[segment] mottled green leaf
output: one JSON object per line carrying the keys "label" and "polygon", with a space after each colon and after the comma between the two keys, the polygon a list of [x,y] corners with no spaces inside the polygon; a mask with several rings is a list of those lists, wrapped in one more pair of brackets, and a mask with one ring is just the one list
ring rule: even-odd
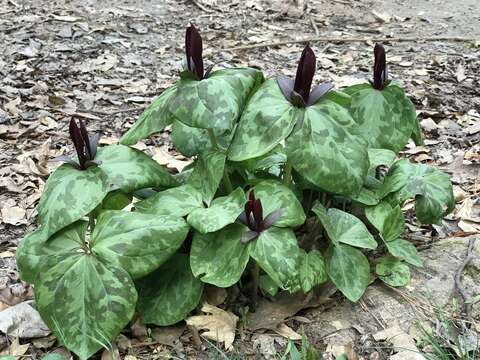
{"label": "mottled green leaf", "polygon": [[280,167],[286,163],[287,159],[284,146],[283,147],[280,143],[267,153],[263,155],[256,158],[253,158],[236,163],[241,166],[245,169],[251,172],[261,171],[265,171],[271,168],[276,167]]}
{"label": "mottled green leaf", "polygon": [[198,279],[194,277],[190,269],[188,256],[184,254],[176,254],[161,267],[156,271],[141,279],[137,282],[137,286],[139,294],[138,310],[142,319],[145,323],[152,323],[161,326],[166,326],[174,324],[184,319],[199,303],[203,290],[203,283]]}
{"label": "mottled green leaf", "polygon": [[67,164],[63,164],[50,176],[46,184],[37,208],[39,220],[48,238],[54,233],[80,219],[92,211],[99,204],[100,204],[109,190],[109,187],[105,173],[99,168],[93,166],[84,171],[78,170]]}
{"label": "mottled green leaf", "polygon": [[423,146],[424,145],[424,141],[423,136],[422,129],[418,118],[417,117],[415,123],[411,136],[412,140],[414,141],[415,145],[419,146]]}
{"label": "mottled green leaf", "polygon": [[86,230],[88,222],[84,221],[78,221],[62,229],[56,233],[49,239],[43,227],[41,227],[29,234],[20,242],[16,253],[17,265],[20,271],[22,280],[32,284],[35,283],[37,276],[65,258],[77,254],[83,245]]}
{"label": "mottled green leaf", "polygon": [[208,131],[204,129],[190,127],[179,121],[175,120],[172,125],[171,139],[175,147],[179,152],[185,156],[191,157],[200,153],[206,149],[212,147],[209,138]]}
{"label": "mottled green leaf", "polygon": [[273,212],[279,209],[285,209],[281,217],[274,225],[277,227],[294,227],[302,225],[305,221],[305,214],[301,204],[291,189],[275,180],[264,180],[257,184],[254,188],[255,197],[261,200],[264,218]]}
{"label": "mottled green leaf", "polygon": [[227,196],[217,198],[213,200],[209,208],[199,208],[192,211],[188,216],[187,220],[190,226],[191,226],[201,233],[204,234],[217,231],[234,222],[243,210],[246,201],[245,194],[241,188],[238,188]]}
{"label": "mottled green leaf", "polygon": [[358,247],[370,249],[374,249],[377,247],[377,243],[361,220],[353,215],[335,208],[331,208],[327,210],[324,207],[320,202],[316,202],[312,209],[320,220],[332,242],[337,243],[343,243]]}
{"label": "mottled green leaf", "polygon": [[187,235],[189,228],[183,218],[169,216],[164,216],[112,210],[103,212],[100,215],[92,235],[92,252],[98,256],[111,262],[126,270],[134,279],[146,275],[156,269],[178,250]]}
{"label": "mottled green leaf", "polygon": [[[177,150],[185,156],[191,157],[200,153],[207,149],[212,147],[208,132],[207,130],[199,128],[190,127],[177,120],[173,122],[172,127],[171,139]],[[215,133],[216,139],[220,147],[224,149],[228,149],[233,136],[233,131],[224,131],[226,132]]]}
{"label": "mottled green leaf", "polygon": [[363,187],[358,194],[354,195],[350,195],[350,198],[358,203],[369,206],[373,206],[379,203],[380,199],[378,192],[374,190]]}
{"label": "mottled green leaf", "polygon": [[151,187],[171,187],[177,185],[177,181],[172,176],[166,169],[148,156],[139,150],[122,145],[110,145],[108,146],[99,148],[95,159],[102,161],[100,168],[107,174],[109,182],[113,183],[117,187],[127,193],[129,193],[139,189]]}
{"label": "mottled green leaf", "polygon": [[253,243],[251,253],[252,258],[254,258],[258,264],[272,279],[280,288],[293,292],[299,290],[300,286],[299,281],[298,271],[302,258],[301,250],[298,245],[295,235],[292,229],[288,228],[279,228],[274,226],[269,229],[262,232],[258,238]]}
{"label": "mottled green leaf", "polygon": [[323,257],[318,250],[312,250],[308,253],[304,252],[303,253],[302,259],[299,271],[300,282],[303,292],[307,293],[315,286],[319,284],[323,283],[327,281],[327,276],[325,262]]}
{"label": "mottled green leaf", "polygon": [[415,266],[422,267],[423,263],[414,245],[407,241],[402,239],[396,239],[396,240],[385,242],[385,244],[390,254],[410,264]]}
{"label": "mottled green leaf", "polygon": [[195,209],[203,207],[202,196],[193,186],[187,184],[160,192],[142,201],[135,203],[135,208],[137,212],[160,215],[170,215],[180,217],[187,215]]}
{"label": "mottled green leaf", "polygon": [[274,296],[278,293],[279,288],[277,284],[266,274],[261,274],[259,280],[259,284],[260,288],[263,292],[268,294],[273,297]]}
{"label": "mottled green leaf", "polygon": [[405,286],[409,284],[411,279],[409,266],[407,265],[396,258],[391,256],[387,256],[381,258],[379,262],[376,266],[376,273],[382,281],[391,286],[397,287],[398,286]]}
{"label": "mottled green leaf", "polygon": [[179,81],[177,93],[170,103],[169,108],[170,112],[179,120],[185,124],[192,127],[207,129],[214,129],[219,133],[232,130],[243,109],[250,94],[259,84],[264,79],[260,71],[250,68],[236,68],[234,69],[224,69],[212,72],[209,77],[200,81],[192,79],[183,79]]}
{"label": "mottled green leaf", "polygon": [[336,193],[346,195],[358,193],[363,185],[369,168],[369,163],[366,143],[359,135],[358,126],[350,116],[346,109],[330,99],[329,93],[316,104],[306,108],[302,125],[298,127],[286,140],[287,155],[295,170],[311,183],[325,190]]}
{"label": "mottled green leaf", "polygon": [[132,200],[132,196],[120,190],[116,190],[108,193],[102,202],[101,207],[104,210],[121,210],[131,203]]}
{"label": "mottled green leaf", "polygon": [[326,255],[326,266],[328,275],[337,288],[351,301],[355,302],[359,300],[365,291],[369,283],[369,275],[370,269],[368,260],[361,251],[350,246],[339,244],[340,245],[330,246]]}
{"label": "mottled green leaf", "polygon": [[356,85],[343,90],[351,95],[350,112],[355,121],[359,124],[360,132],[372,148],[378,148],[389,149],[397,153],[406,145],[411,135],[415,125],[416,117],[415,109],[412,103],[405,94],[402,88],[393,82],[382,90],[378,90],[374,88],[369,84]]}
{"label": "mottled green leaf", "polygon": [[120,143],[126,145],[133,145],[142,139],[146,138],[152,134],[160,132],[168,125],[171,124],[174,118],[168,110],[169,104],[172,98],[176,95],[177,89],[177,83],[167,89],[160,95],[156,98],[153,101],[144,111],[134,125],[124,134],[120,140]]}
{"label": "mottled green leaf", "polygon": [[248,103],[241,117],[231,145],[229,149],[228,158],[233,161],[241,161],[258,157],[267,153],[288,136],[291,132],[296,122],[302,118],[304,110],[293,106],[290,102],[286,100],[277,83],[276,79],[269,79],[263,83],[261,87],[257,90]]}
{"label": "mottled green leaf", "polygon": [[210,150],[203,153],[196,160],[194,169],[187,182],[199,191],[202,195],[203,201],[209,206],[218,188],[223,176],[226,156],[222,152]]}
{"label": "mottled green leaf", "polygon": [[86,359],[103,347],[107,346],[130,321],[134,313],[137,296],[133,283],[127,272],[111,264],[86,253],[78,252],[60,261],[40,275],[36,282],[35,291],[37,308],[45,322],[59,340],[67,348],[75,353],[82,360]]}
{"label": "mottled green leaf", "polygon": [[396,156],[395,152],[387,149],[375,149],[371,148],[367,150],[370,164],[370,171],[374,172],[376,168],[382,165],[387,166],[391,166],[395,160]]}
{"label": "mottled green leaf", "polygon": [[251,243],[243,244],[241,241],[242,234],[248,229],[243,225],[236,223],[228,226],[214,233],[209,233],[204,235],[197,232],[194,233],[190,256],[190,264],[193,274],[204,282],[212,284],[219,287],[228,287],[236,283],[241,277],[247,265],[249,259]]}
{"label": "mottled green leaf", "polygon": [[411,163],[406,159],[402,159],[393,164],[389,172],[385,178],[382,190],[384,195],[393,193],[395,198],[401,203],[407,199],[411,198],[415,198],[415,209],[418,220],[424,224],[436,223],[453,210],[455,205],[452,186],[448,175],[432,167],[422,164],[415,164]]}
{"label": "mottled green leaf", "polygon": [[380,233],[385,241],[392,241],[397,239],[403,233],[405,226],[405,222],[403,214],[399,205],[393,206],[385,200],[375,206],[366,208],[365,213],[367,218],[375,227]]}

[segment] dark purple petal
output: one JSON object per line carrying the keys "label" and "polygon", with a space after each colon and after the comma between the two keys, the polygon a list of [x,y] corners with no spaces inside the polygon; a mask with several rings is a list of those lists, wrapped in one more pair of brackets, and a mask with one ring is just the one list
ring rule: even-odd
{"label": "dark purple petal", "polygon": [[243,233],[240,241],[244,244],[249,242],[253,240],[259,236],[259,233],[255,231],[249,230],[248,230]]}
{"label": "dark purple petal", "polygon": [[100,137],[100,135],[99,133],[95,133],[93,134],[88,136],[90,149],[91,159],[94,159],[97,151],[97,148]]}
{"label": "dark purple petal", "polygon": [[85,169],[85,163],[87,159],[85,152],[85,146],[80,129],[78,127],[74,119],[71,119],[70,122],[69,126],[69,130],[70,136],[76,150],[80,166],[80,168]]}
{"label": "dark purple petal", "polygon": [[373,85],[375,89],[380,90],[384,89],[387,84],[388,78],[388,71],[386,63],[386,57],[385,50],[383,45],[377,43],[374,48],[374,64]]}
{"label": "dark purple petal", "polygon": [[253,213],[257,230],[261,230],[263,222],[263,210],[262,205],[260,199],[256,199],[254,203],[253,204]]}
{"label": "dark purple petal", "polygon": [[273,225],[282,217],[286,210],[287,209],[281,208],[274,211],[267,216],[266,217],[263,224],[264,230],[268,229]]}
{"label": "dark purple petal", "polygon": [[294,85],[294,81],[291,79],[283,75],[280,75],[276,77],[277,83],[285,98],[290,102],[292,101],[292,97],[291,96],[293,91]]}
{"label": "dark purple petal", "polygon": [[80,119],[79,122],[80,126],[80,130],[84,144],[84,145],[86,156],[88,160],[92,160],[94,158],[93,157],[90,150],[91,150],[90,146],[89,137],[84,123],[82,119]]}
{"label": "dark purple petal", "polygon": [[186,54],[187,68],[196,76],[198,80],[202,79],[204,75],[204,68],[202,55],[203,51],[202,39],[199,33],[196,28],[191,24],[186,31],[186,38],[185,46]]}
{"label": "dark purple petal", "polygon": [[324,95],[334,87],[334,85],[330,83],[324,83],[315,87],[310,94],[308,99],[307,106],[309,106],[313,105]]}
{"label": "dark purple petal", "polygon": [[247,217],[247,216],[245,212],[246,211],[242,212],[237,218],[236,221],[241,223],[247,226],[248,226]]}
{"label": "dark purple petal", "polygon": [[248,214],[247,212],[247,219],[248,227],[252,230],[258,230],[258,229],[253,212],[251,210]]}
{"label": "dark purple petal", "polygon": [[294,91],[300,95],[303,99],[305,103],[307,103],[313,78],[316,68],[316,60],[315,55],[312,49],[307,45],[304,49],[301,56],[298,66],[294,86]]}

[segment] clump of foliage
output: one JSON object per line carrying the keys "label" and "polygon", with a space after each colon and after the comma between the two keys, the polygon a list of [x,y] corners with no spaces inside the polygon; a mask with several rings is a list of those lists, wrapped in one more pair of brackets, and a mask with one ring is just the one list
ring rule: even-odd
{"label": "clump of foliage", "polygon": [[[411,138],[420,143],[421,137],[414,107],[398,83],[388,79],[384,47],[376,44],[373,81],[335,91],[332,84],[322,84],[311,89],[316,67],[315,52],[307,45],[301,56],[295,79],[283,77],[265,79],[260,71],[252,68],[204,69],[201,36],[192,25],[186,33],[186,66],[178,81],[155,99],[117,144],[97,148],[98,136],[88,134],[83,122],[70,121],[70,135],[78,156],[58,159],[64,161],[49,178],[37,208],[40,226],[20,243],[17,258],[23,280],[34,284],[37,307],[42,317],[59,340],[82,359],[86,359],[118,335],[137,311],[144,322],[164,326],[181,321],[199,304],[205,283],[225,288],[234,286],[250,297],[252,310],[258,293],[274,295],[279,291],[308,292],[317,285],[330,281],[352,302],[360,299],[371,279],[371,262],[379,279],[392,286],[405,286],[410,278],[409,265],[423,266],[415,247],[401,237],[405,227],[402,205],[407,201],[414,200],[417,220],[424,224],[435,223],[452,210],[454,203],[451,184],[447,175],[431,167],[397,158],[397,154]],[[173,143],[179,152],[195,159],[194,163],[178,174],[172,174],[145,154],[131,147],[140,140],[160,131],[171,125]],[[388,167],[387,175],[379,176],[379,167]]]}

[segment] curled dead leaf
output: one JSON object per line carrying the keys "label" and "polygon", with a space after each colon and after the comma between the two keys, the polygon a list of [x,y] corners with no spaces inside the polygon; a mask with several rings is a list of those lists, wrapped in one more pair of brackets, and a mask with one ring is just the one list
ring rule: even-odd
{"label": "curled dead leaf", "polygon": [[231,350],[235,336],[236,325],[238,321],[238,317],[232,313],[206,303],[203,303],[201,311],[207,314],[203,315],[192,316],[186,319],[187,325],[192,326],[200,330],[208,330],[200,334],[203,337],[224,344],[226,350]]}

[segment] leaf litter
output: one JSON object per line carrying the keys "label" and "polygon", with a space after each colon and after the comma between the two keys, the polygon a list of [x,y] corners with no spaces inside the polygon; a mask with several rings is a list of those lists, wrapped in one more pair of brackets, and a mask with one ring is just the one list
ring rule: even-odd
{"label": "leaf litter", "polygon": [[[137,103],[147,101],[173,82],[180,67],[178,53],[182,46],[179,34],[194,14],[201,13],[203,17],[195,17],[197,24],[206,29],[211,52],[216,51],[222,66],[227,65],[235,58],[235,65],[259,66],[272,76],[297,54],[302,45],[296,43],[232,53],[224,50],[238,45],[295,38],[293,34],[362,37],[370,33],[388,36],[393,33],[418,36],[418,43],[400,43],[388,50],[392,74],[402,79],[417,108],[426,135],[425,148],[418,152],[411,146],[407,155],[417,162],[436,163],[451,174],[459,195],[457,211],[438,225],[424,228],[410,224],[411,236],[437,239],[455,235],[460,237],[479,232],[480,185],[478,181],[480,160],[480,98],[478,90],[480,56],[475,44],[422,42],[422,37],[434,32],[445,32],[444,22],[458,25],[459,32],[474,33],[479,21],[454,11],[451,18],[440,20],[438,8],[412,17],[401,5],[371,10],[366,1],[350,3],[315,1],[288,1],[280,4],[274,1],[246,1],[198,0],[186,3],[167,0],[160,7],[130,2],[125,6],[105,4],[102,8],[68,1],[55,6],[44,1],[19,5],[12,1],[0,4],[0,14],[8,13],[8,18],[0,24],[4,57],[0,61],[1,84],[0,89],[0,241],[5,258],[0,259],[0,281],[2,301],[7,309],[31,298],[31,294],[19,280],[12,254],[24,233],[32,228],[36,218],[35,208],[46,178],[55,167],[46,160],[73,151],[67,144],[67,125],[72,115],[85,119],[90,127],[115,141],[134,121],[142,109]],[[350,85],[369,72],[370,54],[365,50],[373,44],[368,42],[313,43],[319,50],[322,79]],[[191,162],[174,151],[166,133],[145,142],[144,146],[155,159],[173,172],[181,170]],[[293,316],[301,309],[291,309],[281,321],[265,320],[259,328],[276,329]],[[30,347],[15,340],[10,347],[15,354],[24,355]],[[448,31],[457,36],[451,26]]]}

